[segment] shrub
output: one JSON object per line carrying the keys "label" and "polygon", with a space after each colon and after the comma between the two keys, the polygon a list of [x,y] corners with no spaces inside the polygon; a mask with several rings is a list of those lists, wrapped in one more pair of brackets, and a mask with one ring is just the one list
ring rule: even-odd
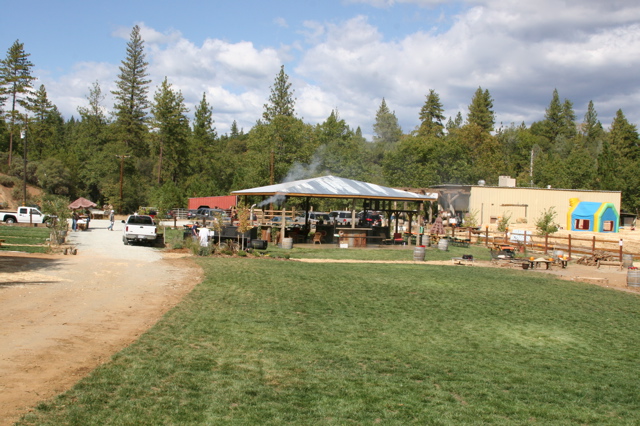
{"label": "shrub", "polygon": [[1,185],[7,188],[12,188],[18,185],[19,181],[17,178],[10,176],[4,175],[0,175],[0,185]]}
{"label": "shrub", "polygon": [[555,223],[555,219],[557,215],[553,206],[547,210],[543,210],[541,216],[536,220],[535,224],[538,236],[547,236],[553,234],[559,230],[559,224]]}
{"label": "shrub", "polygon": [[497,230],[500,232],[506,232],[508,229],[512,214],[505,212],[498,222],[498,225]]}

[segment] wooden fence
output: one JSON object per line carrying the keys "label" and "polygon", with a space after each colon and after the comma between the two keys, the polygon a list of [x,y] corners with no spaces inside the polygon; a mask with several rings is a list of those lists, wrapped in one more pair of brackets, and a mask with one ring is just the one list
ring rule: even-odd
{"label": "wooden fence", "polygon": [[539,236],[532,232],[526,232],[515,234],[511,232],[499,232],[489,231],[488,227],[482,230],[467,228],[451,228],[452,237],[466,238],[472,243],[481,244],[488,247],[495,243],[510,244],[521,249],[541,251],[546,254],[550,251],[561,250],[571,258],[573,254],[592,255],[600,251],[612,256],[618,256],[621,262],[624,254],[631,254],[635,260],[640,259],[640,254],[625,251],[622,239],[613,240],[595,236],[588,237],[570,234],[566,236]]}

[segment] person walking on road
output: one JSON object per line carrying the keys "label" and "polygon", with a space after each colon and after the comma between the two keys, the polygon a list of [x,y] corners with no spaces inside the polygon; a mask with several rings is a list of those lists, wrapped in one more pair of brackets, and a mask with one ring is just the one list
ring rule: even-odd
{"label": "person walking on road", "polygon": [[78,215],[75,209],[74,208],[72,215],[72,231],[77,231],[77,227]]}
{"label": "person walking on road", "polygon": [[111,231],[113,231],[114,221],[115,219],[114,214],[114,210],[111,210],[109,217],[110,224],[109,225],[107,229]]}

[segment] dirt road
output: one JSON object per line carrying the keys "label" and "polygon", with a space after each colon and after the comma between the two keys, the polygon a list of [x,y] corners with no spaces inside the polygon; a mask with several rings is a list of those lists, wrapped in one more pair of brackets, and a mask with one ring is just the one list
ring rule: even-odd
{"label": "dirt road", "polygon": [[183,258],[169,258],[156,249],[140,246],[125,246],[121,239],[121,224],[117,223],[113,232],[107,230],[108,221],[93,220],[90,230],[70,234],[69,241],[79,249],[76,256],[46,255],[38,256],[2,253],[0,260],[0,425],[10,425],[39,401],[66,390],[95,367],[109,360],[111,355],[133,342],[202,279],[202,272],[193,262]]}

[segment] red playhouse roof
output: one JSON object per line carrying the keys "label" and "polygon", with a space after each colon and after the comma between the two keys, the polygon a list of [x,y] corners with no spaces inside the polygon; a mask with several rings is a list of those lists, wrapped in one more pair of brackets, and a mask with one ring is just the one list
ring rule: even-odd
{"label": "red playhouse roof", "polygon": [[229,196],[219,196],[203,197],[189,198],[188,205],[188,209],[196,209],[202,206],[208,206],[209,208],[213,208],[217,207],[221,209],[229,209],[237,205],[237,198],[234,194]]}

